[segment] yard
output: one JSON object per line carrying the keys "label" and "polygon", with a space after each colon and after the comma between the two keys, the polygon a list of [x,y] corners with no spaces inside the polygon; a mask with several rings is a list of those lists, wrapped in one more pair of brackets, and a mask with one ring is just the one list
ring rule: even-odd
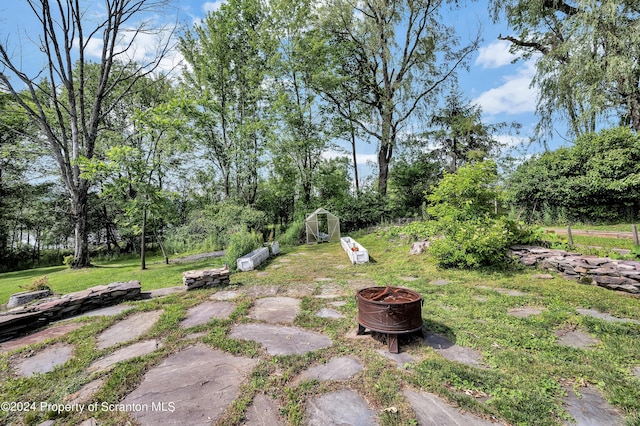
{"label": "yard", "polygon": [[[427,255],[410,256],[407,241],[382,233],[354,236],[369,251],[372,263],[352,266],[338,242],[289,248],[256,271],[233,274],[230,287],[243,295],[235,301],[236,309],[228,320],[215,320],[187,331],[177,326],[189,308],[206,300],[219,289],[200,290],[147,301],[132,302],[135,311],[163,310],[163,315],[147,336],[164,341],[162,350],[121,363],[101,377],[106,381],[93,400],[116,403],[138,385],[144,373],[169,355],[193,343],[185,338],[190,332],[205,332],[199,340],[213,348],[258,359],[259,363],[241,389],[241,396],[225,411],[218,424],[241,425],[244,410],[256,394],[263,391],[277,399],[282,417],[291,425],[304,424],[304,405],[308,397],[326,392],[338,385],[311,380],[294,384],[294,379],[301,371],[339,355],[352,355],[361,361],[365,369],[347,383],[377,409],[382,425],[418,424],[400,390],[409,386],[436,394],[466,411],[505,424],[561,424],[571,419],[562,401],[570,390],[580,394],[580,389],[595,388],[623,415],[628,425],[640,425],[640,324],[632,322],[613,322],[578,312],[585,309],[640,321],[640,300],[631,295],[580,284],[555,276],[550,280],[531,277],[541,272],[529,269],[467,271],[436,268]],[[357,289],[376,285],[404,286],[418,291],[424,299],[423,316],[426,331],[441,335],[454,344],[477,351],[481,356],[481,367],[448,360],[418,337],[401,341],[401,349],[416,360],[400,368],[377,351],[387,346],[374,338],[354,339],[347,337],[357,327],[354,294]],[[96,335],[123,317],[74,319],[85,325],[59,339],[76,345],[75,358],[50,373],[17,379],[9,365],[50,342],[0,355],[0,394],[3,401],[41,401],[62,402],[64,397],[97,377],[87,372],[87,365],[109,352],[94,350]],[[228,337],[232,325],[249,321],[246,316],[256,299],[254,288],[268,289],[272,292],[301,298],[301,310],[293,325],[327,334],[334,341],[330,347],[304,355],[268,356],[259,345]],[[116,280],[140,279],[145,289],[180,285],[181,271],[211,266],[209,262],[184,265],[153,264],[150,271],[134,272],[134,264],[107,264],[99,268],[76,271],[53,269],[0,275],[3,301],[15,290],[15,282],[25,283],[46,274],[53,289],[66,292]],[[319,296],[327,285],[336,287],[346,304],[338,308],[345,318],[329,320],[314,315],[328,300]],[[559,336],[578,330],[593,339],[588,347],[578,348],[559,344]],[[17,423],[39,423],[54,413],[31,412],[7,418]],[[128,417],[123,413],[101,413],[96,417],[100,424],[122,424]],[[58,421],[72,424],[81,419],[77,414],[63,415]],[[536,314],[528,316],[513,316],[516,308],[528,308]]]}

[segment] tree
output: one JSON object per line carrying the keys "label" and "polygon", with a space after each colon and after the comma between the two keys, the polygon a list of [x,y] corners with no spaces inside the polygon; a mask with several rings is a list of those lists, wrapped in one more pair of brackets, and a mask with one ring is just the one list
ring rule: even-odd
{"label": "tree", "polygon": [[527,58],[537,54],[535,83],[540,89],[537,111],[541,118],[540,129],[552,132],[554,113],[568,118],[571,133],[578,136],[595,131],[598,122],[609,118],[611,114],[618,116],[620,125],[628,125],[640,131],[640,6],[638,2],[625,0],[535,0],[493,0],[494,18],[498,19],[502,13],[516,35],[500,37],[511,42],[513,51],[522,52]]}
{"label": "tree", "polygon": [[266,33],[263,5],[259,0],[231,0],[222,5],[218,11],[209,13],[202,25],[197,25],[180,39],[179,47],[191,69],[184,72],[184,83],[188,93],[193,95],[193,133],[204,148],[206,157],[221,174],[223,191],[226,198],[236,198],[248,204],[253,204],[257,198],[258,178],[258,167],[267,131],[263,110],[264,104],[264,84],[267,65],[267,58],[271,57],[269,43],[262,38]]}
{"label": "tree", "polygon": [[[431,117],[431,124],[435,130],[426,133],[426,137],[431,142],[435,142],[437,148],[433,150],[433,154],[443,160],[446,164],[445,169],[454,174],[459,166],[475,161],[481,161],[497,155],[497,151],[500,147],[500,143],[494,139],[494,134],[510,126],[505,122],[494,124],[484,124],[481,119],[482,111],[480,106],[471,104],[463,99],[455,86],[452,93],[446,97],[445,105]],[[511,124],[511,128],[518,128],[518,124]]]}
{"label": "tree", "polygon": [[322,160],[321,155],[326,148],[332,129],[327,124],[329,120],[325,110],[321,108],[320,99],[313,87],[312,83],[316,70],[321,64],[322,58],[316,57],[310,53],[314,39],[308,35],[308,29],[313,20],[314,9],[312,1],[280,0],[271,3],[271,16],[278,48],[273,61],[273,74],[276,93],[273,111],[279,124],[279,137],[273,139],[272,152],[274,156],[285,156],[296,166],[303,208],[310,208],[315,177]]}
{"label": "tree", "polygon": [[355,80],[358,84],[340,85],[340,96],[327,89],[325,93],[338,106],[345,90],[358,89],[357,93],[349,93],[349,98],[369,113],[367,118],[352,114],[340,107],[340,114],[353,122],[379,143],[378,156],[378,190],[382,196],[386,195],[390,161],[397,146],[401,141],[401,133],[407,129],[411,121],[433,101],[443,85],[465,61],[468,56],[477,46],[478,40],[456,51],[455,46],[454,30],[443,25],[438,12],[446,1],[398,0],[371,0],[363,2],[344,0],[335,0],[328,3],[324,15],[323,28],[329,35],[346,42],[347,55],[340,54],[349,65],[341,68],[349,71],[349,78]]}
{"label": "tree", "polygon": [[[70,203],[75,225],[75,246],[73,267],[79,268],[90,265],[88,235],[88,197],[90,182],[82,177],[78,161],[80,157],[93,158],[102,121],[128,93],[129,89],[141,78],[153,72],[168,49],[170,37],[165,38],[153,59],[136,66],[136,73],[120,74],[114,71],[114,62],[132,64],[133,47],[139,36],[155,32],[145,23],[135,25],[134,19],[167,3],[167,0],[104,0],[105,14],[92,27],[87,12],[90,5],[82,6],[80,0],[26,0],[39,23],[40,37],[29,36],[25,38],[33,41],[44,59],[44,68],[33,73],[21,68],[22,61],[11,54],[10,37],[0,43],[0,87],[8,91],[39,128],[58,166],[64,185],[70,196]],[[99,69],[96,81],[89,81],[85,70],[92,62],[89,57],[97,44],[100,48]],[[107,102],[114,90],[121,90]],[[22,85],[26,86],[26,92],[19,91]],[[94,85],[96,90],[89,90],[88,85]],[[24,40],[22,36],[14,40]]]}
{"label": "tree", "polygon": [[573,146],[542,154],[527,161],[517,168],[507,183],[510,200],[527,220],[596,222],[637,219],[640,208],[640,137],[628,128],[615,128],[596,133],[587,134],[578,138]]}
{"label": "tree", "polygon": [[173,194],[167,188],[169,178],[180,162],[180,157],[188,150],[188,144],[180,137],[181,131],[185,126],[182,112],[184,105],[181,99],[177,97],[168,78],[161,75],[155,78],[148,77],[140,81],[136,90],[123,104],[122,112],[126,112],[122,124],[126,130],[114,133],[103,159],[82,159],[82,177],[101,183],[102,195],[121,208],[123,215],[122,225],[126,226],[136,235],[140,237],[141,270],[146,268],[146,242],[151,233],[162,250],[167,264],[168,260],[161,237],[161,229],[173,216]]}

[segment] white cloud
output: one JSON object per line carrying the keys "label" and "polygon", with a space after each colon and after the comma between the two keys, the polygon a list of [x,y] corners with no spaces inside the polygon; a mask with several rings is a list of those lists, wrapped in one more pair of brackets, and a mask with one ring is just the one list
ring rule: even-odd
{"label": "white cloud", "polygon": [[227,1],[225,0],[215,0],[217,1],[203,3],[202,8],[202,10],[206,13],[214,12],[219,10],[222,4],[223,4]]}
{"label": "white cloud", "polygon": [[509,148],[516,147],[529,142],[531,140],[527,137],[519,136],[515,135],[503,134],[501,135],[494,135],[493,138],[498,142]]}
{"label": "white cloud", "polygon": [[483,68],[498,68],[512,63],[512,62],[519,57],[509,52],[510,42],[503,40],[498,40],[485,47],[479,47],[479,55],[475,62],[475,65],[479,65]]}
{"label": "white cloud", "polygon": [[[152,32],[140,32],[135,29],[126,29],[121,32],[116,49],[116,52],[120,51],[119,59],[135,61],[139,65],[149,67],[156,64],[156,61],[160,52],[168,42],[169,46],[175,45],[175,37],[172,33],[173,27],[168,26]],[[166,53],[157,65],[157,71],[172,74],[176,74],[180,72],[180,65],[183,61],[184,57],[174,46]],[[88,56],[101,57],[103,45],[103,40],[98,38],[93,38],[88,41],[85,52]],[[125,48],[127,52],[122,52]],[[132,43],[133,36],[135,38]]]}
{"label": "white cloud", "polygon": [[504,78],[505,82],[500,86],[486,91],[473,101],[480,106],[485,114],[494,115],[503,113],[508,114],[530,113],[535,111],[537,96],[538,94],[537,89],[530,87],[535,71],[535,59],[531,59],[522,66],[515,75],[505,76]]}
{"label": "white cloud", "polygon": [[[323,152],[321,156],[326,159],[330,159],[342,157],[348,157],[350,162],[352,158],[352,154],[350,152],[331,150]],[[377,154],[362,154],[357,152],[356,157],[358,165],[365,165],[370,162],[377,163]]]}

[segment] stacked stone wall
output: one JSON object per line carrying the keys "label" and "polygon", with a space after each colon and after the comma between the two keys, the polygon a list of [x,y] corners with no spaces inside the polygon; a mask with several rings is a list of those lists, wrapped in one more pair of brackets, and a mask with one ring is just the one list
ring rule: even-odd
{"label": "stacked stone wall", "polygon": [[126,300],[135,299],[139,297],[141,289],[140,281],[130,281],[128,282],[119,282],[93,287],[78,292],[70,293],[61,297],[44,299],[36,303],[15,308],[0,314],[0,341],[6,340],[24,332],[43,326],[50,322],[80,314],[84,312],[116,304]]}
{"label": "stacked stone wall", "polygon": [[594,256],[584,255],[575,252],[531,246],[518,245],[511,248],[510,253],[519,259],[520,263],[529,266],[534,266],[544,269],[561,273],[565,278],[578,280],[583,283],[596,285],[610,289],[640,294],[640,261],[619,260]]}
{"label": "stacked stone wall", "polygon": [[230,284],[230,277],[229,279],[230,271],[226,268],[217,268],[215,269],[196,270],[188,271],[183,273],[183,283],[187,288],[187,290],[192,290],[198,288],[203,288],[223,286]]}

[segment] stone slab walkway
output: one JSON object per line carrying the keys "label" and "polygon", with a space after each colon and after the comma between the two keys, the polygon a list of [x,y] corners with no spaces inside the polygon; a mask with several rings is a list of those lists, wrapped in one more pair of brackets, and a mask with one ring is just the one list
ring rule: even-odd
{"label": "stone slab walkway", "polygon": [[72,358],[74,350],[74,346],[66,344],[56,344],[34,355],[19,362],[15,367],[18,375],[25,377],[29,377],[37,373],[46,373],[52,371],[56,366],[61,365],[68,361]]}
{"label": "stone slab walkway", "polygon": [[319,333],[307,331],[295,327],[260,324],[242,324],[233,327],[230,337],[242,340],[250,340],[258,342],[263,345],[269,355],[284,355],[301,354],[328,347],[332,344],[331,339],[326,335]]}
{"label": "stone slab walkway", "polygon": [[425,392],[418,392],[411,390],[404,390],[403,394],[414,410],[419,425],[476,426],[496,425],[493,423],[479,418],[468,413],[463,413],[452,407],[440,398],[432,394]]}
{"label": "stone slab walkway", "polygon": [[136,389],[124,398],[121,404],[137,404],[142,409],[132,411],[131,415],[142,425],[210,425],[221,416],[228,405],[237,397],[240,384],[257,364],[259,360],[242,357],[237,357],[221,351],[198,345],[174,354],[145,374],[143,381]]}
{"label": "stone slab walkway", "polygon": [[346,389],[329,393],[312,399],[308,402],[306,411],[307,419],[306,424],[310,426],[346,425],[353,426],[374,426],[379,424],[375,411],[372,410],[364,399],[357,392]]}
{"label": "stone slab walkway", "polygon": [[111,327],[107,329],[98,336],[97,345],[97,349],[104,349],[114,345],[136,339],[149,331],[160,317],[162,313],[162,310],[137,313],[115,324]]}

